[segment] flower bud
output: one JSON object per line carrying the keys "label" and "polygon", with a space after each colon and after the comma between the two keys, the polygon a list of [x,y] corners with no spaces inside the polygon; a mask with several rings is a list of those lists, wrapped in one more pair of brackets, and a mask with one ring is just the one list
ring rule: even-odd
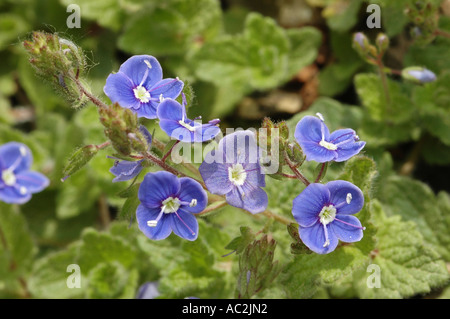
{"label": "flower bud", "polygon": [[379,33],[376,39],[376,45],[378,49],[379,54],[384,54],[388,48],[389,47],[389,43],[390,41],[386,34],[382,33]]}
{"label": "flower bud", "polygon": [[63,170],[63,177],[60,181],[65,181],[65,180],[87,164],[98,152],[98,147],[95,145],[86,145],[76,150],[70,157],[67,164]]}
{"label": "flower bud", "polygon": [[403,69],[401,74],[403,79],[408,80],[415,83],[420,84],[436,81],[436,75],[431,71],[423,67],[412,66],[414,67],[410,67]]}
{"label": "flower bud", "polygon": [[30,58],[29,60],[36,72],[36,74],[52,84],[54,88],[76,107],[82,106],[87,100],[83,95],[78,86],[74,81],[79,79],[86,66],[86,62],[82,50],[72,42],[66,39],[60,38],[58,35],[44,32],[33,32],[30,40],[23,41],[23,45]]}

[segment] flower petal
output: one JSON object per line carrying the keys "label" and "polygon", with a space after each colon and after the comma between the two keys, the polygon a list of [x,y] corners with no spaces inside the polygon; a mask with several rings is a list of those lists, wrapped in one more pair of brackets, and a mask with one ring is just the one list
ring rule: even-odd
{"label": "flower petal", "polygon": [[157,115],[159,119],[164,120],[170,120],[177,121],[177,122],[183,119],[183,114],[185,113],[183,109],[183,106],[176,101],[177,100],[172,99],[168,98],[170,99],[165,99],[160,103],[159,104],[157,110]]}
{"label": "flower petal", "polygon": [[112,182],[117,182],[130,180],[131,179],[138,175],[141,171],[143,167],[142,166],[142,161],[137,161],[135,162],[123,160],[115,163],[114,165],[109,171],[117,177],[112,180]]}
{"label": "flower petal", "polygon": [[155,227],[148,226],[147,222],[150,220],[156,220],[160,213],[160,208],[150,208],[140,204],[137,209],[136,213],[136,217],[138,224],[139,229],[143,232],[146,237],[153,240],[160,240],[164,239],[168,237],[172,231],[170,218],[164,214],[160,219]]}
{"label": "flower petal", "polygon": [[207,193],[199,183],[191,178],[184,177],[179,179],[180,183],[180,191],[177,196],[181,201],[190,202],[194,199],[196,200],[196,205],[192,207],[188,206],[183,206],[183,209],[191,213],[199,213],[205,209],[208,201]]}
{"label": "flower petal", "polygon": [[177,140],[188,143],[192,142],[193,138],[192,135],[193,135],[191,131],[190,131],[186,128],[180,125],[177,121],[161,119],[159,122],[159,124],[162,130],[172,139]]}
{"label": "flower petal", "polygon": [[6,203],[11,204],[23,204],[27,202],[31,199],[31,194],[30,192],[26,192],[22,194],[16,189],[18,188],[5,186],[2,188],[0,188],[0,200]]}
{"label": "flower petal", "polygon": [[244,162],[243,167],[247,175],[246,180],[248,182],[252,184],[253,185],[261,187],[265,187],[265,174],[262,173],[262,171],[261,167],[259,163],[245,163]]}
{"label": "flower petal", "polygon": [[157,118],[157,111],[156,111],[159,104],[159,102],[152,100],[148,101],[150,102],[144,103],[140,103],[138,107],[133,109],[133,110],[138,116],[139,117],[145,117],[143,118],[153,119]]}
{"label": "flower petal", "polygon": [[48,178],[44,175],[38,172],[29,171],[25,171],[17,174],[16,177],[17,185],[20,187],[25,187],[26,191],[30,193],[36,193],[41,191],[46,188],[49,184],[50,183]]}
{"label": "flower petal", "polygon": [[[141,85],[148,89],[152,87],[157,83],[162,80],[162,69],[160,64],[157,59],[152,56],[146,55],[136,55],[131,57],[122,64],[118,72],[122,72],[134,83],[134,87],[140,85],[145,76],[145,73],[148,72],[145,80]],[[147,65],[150,64],[151,68]]]}
{"label": "flower petal", "polygon": [[135,96],[133,90],[134,86],[130,79],[124,74],[120,72],[114,74],[110,74],[107,78],[106,83],[103,89],[104,92],[113,103],[118,103],[121,107],[134,109],[140,107],[140,102]]}
{"label": "flower petal", "polygon": [[157,83],[152,87],[151,87],[149,91],[152,97],[159,98],[161,94],[164,99],[169,98],[174,99],[178,97],[182,91],[184,86],[184,84],[181,80],[169,78],[161,80]]}
{"label": "flower petal", "polygon": [[332,230],[331,232],[327,224],[328,239],[329,244],[324,247],[326,240],[325,232],[324,227],[319,221],[317,223],[309,227],[299,227],[299,234],[302,241],[308,248],[315,252],[319,254],[326,254],[334,251],[338,243],[338,239]]}
{"label": "flower petal", "polygon": [[309,161],[315,161],[319,163],[329,162],[330,161],[335,160],[338,155],[338,153],[337,152],[333,150],[329,150],[324,147],[320,146],[317,142],[304,141],[304,142],[298,144],[301,146],[303,152],[306,156],[306,160]]}
{"label": "flower petal", "polygon": [[226,163],[232,164],[239,163],[258,163],[259,159],[259,149],[257,145],[254,132],[249,130],[239,130],[232,133],[228,134],[221,139],[219,143],[218,147],[226,156]]}
{"label": "flower petal", "polygon": [[325,205],[329,204],[330,200],[330,192],[326,186],[318,183],[312,183],[305,188],[293,201],[292,213],[296,221],[303,227],[307,227],[315,223],[318,219],[319,214]]}
{"label": "flower petal", "polygon": [[177,213],[173,213],[169,214],[168,218],[170,219],[173,232],[180,237],[192,241],[198,238],[198,222],[195,216],[188,212],[185,212],[181,210],[178,210]]}
{"label": "flower petal", "polygon": [[350,215],[338,215],[336,220],[329,224],[330,228],[330,231],[334,233],[340,241],[351,243],[349,242],[356,242],[361,240],[363,236],[363,232],[362,228],[361,223],[357,217]]}
{"label": "flower petal", "polygon": [[322,133],[324,134],[324,138],[327,142],[329,139],[329,131],[327,127],[319,118],[312,116],[305,116],[297,123],[294,135],[296,139],[302,147],[302,142],[312,142],[319,143],[322,139]]}
{"label": "flower petal", "polygon": [[0,146],[0,170],[11,169],[15,173],[30,169],[33,160],[31,152],[27,145],[21,143],[15,142],[9,142]]}
{"label": "flower petal", "polygon": [[361,141],[357,141],[359,142],[354,142],[350,143],[338,148],[337,153],[337,157],[334,159],[336,162],[340,162],[345,161],[357,154],[363,149],[366,143],[367,142]]}
{"label": "flower petal", "polygon": [[[216,161],[209,162],[205,160],[199,167],[199,171],[208,189],[211,193],[220,195],[224,195],[228,193],[233,189],[233,185],[230,181],[228,175],[228,164],[224,164],[215,162]],[[214,149],[212,152],[207,154],[213,157],[217,153]]]}
{"label": "flower petal", "polygon": [[[343,215],[354,214],[360,211],[364,204],[364,196],[362,192],[358,187],[347,181],[339,180],[328,182],[326,185],[330,193],[330,203],[337,207],[337,215]],[[350,203],[346,202],[349,200]]]}
{"label": "flower petal", "polygon": [[159,171],[154,173],[147,173],[144,178],[139,188],[138,197],[142,204],[150,208],[156,208],[160,209],[161,205],[161,202],[170,197],[174,197],[180,190],[180,183],[177,177],[173,174],[168,172],[163,171]]}
{"label": "flower petal", "polygon": [[226,201],[231,205],[235,207],[241,208],[253,214],[261,213],[267,208],[268,202],[268,197],[266,193],[263,189],[245,183],[240,191],[236,186],[233,190],[226,195]]}

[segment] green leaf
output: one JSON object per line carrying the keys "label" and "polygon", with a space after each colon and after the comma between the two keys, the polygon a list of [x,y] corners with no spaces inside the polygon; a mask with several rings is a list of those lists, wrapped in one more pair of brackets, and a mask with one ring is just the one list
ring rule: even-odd
{"label": "green leaf", "polygon": [[255,235],[253,231],[248,227],[243,226],[240,228],[241,236],[235,238],[224,248],[226,249],[235,250],[237,255],[243,252],[245,248],[246,247],[252,242],[254,241],[255,237]]}
{"label": "green leaf", "polygon": [[2,31],[0,35],[0,50],[4,49],[9,45],[13,44],[13,42],[16,42],[19,37],[29,30],[29,26],[27,22],[20,16],[15,14],[9,13],[2,13],[0,16],[0,28]]}
{"label": "green leaf", "polygon": [[355,85],[358,95],[361,100],[364,107],[366,108],[372,119],[397,124],[404,123],[413,119],[415,114],[411,109],[411,101],[406,92],[403,92],[403,89],[400,84],[387,78],[387,83],[388,97],[386,94],[381,78],[374,74],[362,73],[355,76]]}
{"label": "green leaf", "polygon": [[427,131],[447,145],[450,146],[450,87],[450,72],[443,72],[436,81],[419,87],[413,92],[413,101],[419,110],[421,123]]}
{"label": "green leaf", "polygon": [[92,299],[104,299],[133,298],[138,287],[137,286],[138,273],[136,269],[128,270],[120,263],[113,261],[105,263],[105,262],[97,264],[90,272],[88,279],[89,285],[87,291],[87,298]]}
{"label": "green leaf", "polygon": [[368,275],[366,271],[359,273],[359,279],[355,285],[358,295],[362,298],[406,298],[414,296],[418,294],[424,294],[429,292],[433,289],[441,286],[448,282],[449,275],[444,262],[436,251],[429,245],[425,241],[416,224],[410,221],[402,221],[400,216],[386,217],[380,204],[377,201],[374,205],[374,218],[377,229],[377,246],[373,253],[371,263],[379,267],[380,271],[380,288],[371,288],[367,285]]}
{"label": "green leaf", "polygon": [[100,233],[91,229],[86,229],[82,236],[82,244],[78,262],[82,271],[88,272],[102,262],[111,262],[116,261],[122,264],[126,268],[130,267],[135,262],[136,254],[136,250],[121,239],[106,233]]}
{"label": "green leaf", "polygon": [[314,295],[321,286],[327,286],[335,283],[341,279],[352,274],[352,272],[362,267],[368,263],[369,259],[368,255],[364,253],[356,247],[348,246],[338,247],[334,252],[326,255],[306,254],[296,255],[283,271],[282,276],[282,282],[289,298],[308,298]]}
{"label": "green leaf", "polygon": [[290,43],[290,48],[288,52],[288,72],[291,72],[291,76],[299,71],[304,67],[309,65],[314,62],[316,58],[318,53],[318,49],[321,43],[322,37],[320,31],[315,28],[311,27],[304,27],[300,28],[292,28],[286,30],[286,34],[289,39]]}
{"label": "green leaf", "polygon": [[420,181],[405,177],[392,175],[384,181],[377,197],[382,203],[385,211],[388,216],[399,216],[406,221],[414,221],[417,225],[417,230],[421,233],[427,244],[440,254],[448,261],[450,261],[450,252],[448,248],[450,245],[450,211],[448,203],[448,194],[443,192],[436,196],[429,186]]}
{"label": "green leaf", "polygon": [[21,277],[28,275],[32,265],[34,257],[37,251],[37,248],[34,243],[26,221],[22,214],[12,205],[0,202],[0,282],[8,288],[8,283],[16,280]]}
{"label": "green leaf", "polygon": [[[222,28],[220,7],[218,2],[213,0],[191,0],[185,1],[177,0],[173,0],[163,4],[159,4],[156,8],[152,7],[137,14],[132,15],[126,24],[123,32],[118,41],[118,47],[125,51],[136,54],[142,54],[142,52],[151,52],[152,55],[183,55],[198,42],[207,41],[218,33]],[[151,38],[147,34],[152,34]]]}
{"label": "green leaf", "polygon": [[77,254],[79,247],[74,244],[64,250],[48,254],[37,260],[33,266],[33,272],[28,282],[28,287],[33,297],[37,298],[54,299],[81,298],[87,286],[87,273],[80,269],[80,288],[69,288],[67,284],[68,277],[74,274],[67,270],[69,265],[77,264]]}
{"label": "green leaf", "polygon": [[98,1],[80,0],[61,0],[62,4],[66,6],[71,4],[75,4],[79,6],[81,10],[81,17],[85,19],[95,20],[102,26],[110,28],[117,31],[120,27],[124,18],[124,12],[120,7],[118,2],[114,0],[102,0]]}
{"label": "green leaf", "polygon": [[251,12],[247,17],[244,31],[240,34],[223,36],[203,45],[192,58],[196,74],[199,79],[213,83],[219,87],[225,85],[240,88],[239,92],[247,93],[255,89],[267,89],[275,87],[286,81],[302,67],[312,62],[317,54],[317,49],[320,43],[320,35],[315,29],[305,28],[287,31],[276,25],[273,19]]}

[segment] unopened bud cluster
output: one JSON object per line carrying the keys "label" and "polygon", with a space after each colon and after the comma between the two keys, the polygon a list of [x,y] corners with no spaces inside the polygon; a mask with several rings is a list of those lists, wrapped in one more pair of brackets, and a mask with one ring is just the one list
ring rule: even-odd
{"label": "unopened bud cluster", "polygon": [[52,84],[55,89],[63,96],[75,107],[79,107],[85,104],[87,99],[75,81],[82,81],[81,76],[86,66],[86,61],[84,57],[83,52],[79,47],[69,40],[62,38],[55,34],[37,31],[32,33],[31,38],[23,42],[23,45],[29,55],[29,61],[36,71],[36,74]]}
{"label": "unopened bud cluster", "polygon": [[139,122],[136,114],[129,109],[123,108],[118,104],[116,103],[110,106],[99,109],[100,117],[101,122],[105,128],[104,133],[110,140],[112,145],[119,155],[126,156],[132,155],[134,153],[141,154],[146,152],[149,148],[147,140],[143,133],[139,128]]}

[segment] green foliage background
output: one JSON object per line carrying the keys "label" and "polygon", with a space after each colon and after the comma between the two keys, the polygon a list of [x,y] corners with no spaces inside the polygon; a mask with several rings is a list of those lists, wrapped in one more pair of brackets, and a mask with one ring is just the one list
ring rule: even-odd
{"label": "green foliage background", "polygon": [[[278,261],[278,276],[254,298],[449,298],[450,238],[450,202],[448,178],[450,159],[450,38],[437,37],[425,45],[412,39],[410,33],[413,24],[403,11],[417,1],[370,1],[381,6],[382,29],[369,29],[365,26],[367,1],[355,0],[256,1],[180,0],[104,0],[94,1],[80,0],[18,1],[0,0],[0,144],[15,140],[27,144],[34,154],[34,169],[45,173],[51,180],[51,186],[23,206],[0,204],[0,296],[4,298],[134,298],[143,282],[157,282],[161,298],[233,298],[242,285],[238,254],[232,254],[228,244],[242,252],[263,228],[277,241],[273,258]],[[106,77],[132,54],[152,54],[160,60],[166,77],[177,76],[191,85],[195,94],[188,112],[205,120],[221,117],[221,127],[257,127],[264,116],[287,120],[292,135],[297,122],[307,114],[322,113],[331,129],[352,127],[367,144],[363,154],[343,164],[333,163],[328,169],[324,182],[338,178],[350,181],[362,189],[366,198],[365,206],[358,216],[367,228],[362,242],[342,246],[327,256],[290,250],[295,243],[284,226],[264,216],[253,217],[238,209],[227,207],[200,220],[200,236],[195,242],[187,242],[175,236],[159,242],[149,241],[137,228],[128,209],[136,204],[122,196],[127,183],[113,183],[109,169],[113,163],[103,150],[85,167],[62,184],[62,171],[74,149],[83,145],[103,143],[105,139],[95,106],[91,104],[75,109],[36,76],[21,44],[34,29],[53,32],[74,42],[86,51],[89,65],[87,77],[93,93],[108,101],[102,92]],[[384,31],[392,40],[384,64],[397,69],[414,65],[424,66],[436,73],[438,81],[423,85],[409,83],[394,75],[387,80],[391,101],[387,106],[382,84],[375,68],[365,63],[352,48],[351,36],[360,30],[373,40],[378,32]],[[292,201],[304,188],[298,181],[266,179],[270,210],[291,220]],[[276,93],[281,98],[293,94],[302,106],[287,111],[274,102],[269,107],[262,101]],[[73,3],[81,7],[81,29],[68,29],[66,6]],[[69,289],[66,284],[69,264],[79,264],[82,276],[80,289]],[[367,288],[369,264],[377,264],[381,270],[381,288]],[[450,32],[449,8],[440,7],[439,27]],[[314,179],[315,163],[307,163],[301,169],[308,178]],[[162,140],[168,140],[153,121],[145,123]],[[301,71],[314,71],[306,81]]]}

